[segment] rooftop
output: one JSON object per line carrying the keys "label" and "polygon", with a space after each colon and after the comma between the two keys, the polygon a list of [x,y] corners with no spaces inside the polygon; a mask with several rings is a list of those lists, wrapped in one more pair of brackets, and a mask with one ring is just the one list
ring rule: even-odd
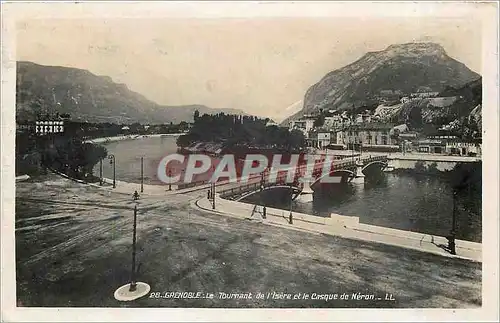
{"label": "rooftop", "polygon": [[349,130],[349,128],[360,130],[388,130],[392,129],[395,125],[394,124],[386,123],[372,122],[368,122],[370,123],[363,123],[355,124],[350,127],[346,129]]}

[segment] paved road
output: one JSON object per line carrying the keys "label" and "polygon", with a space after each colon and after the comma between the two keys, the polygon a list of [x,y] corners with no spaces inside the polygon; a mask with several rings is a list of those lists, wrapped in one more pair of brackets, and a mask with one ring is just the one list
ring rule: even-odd
{"label": "paved road", "polygon": [[[267,226],[253,221],[229,218],[193,209],[189,199],[196,196],[201,197],[206,192],[192,192],[188,195],[144,196],[140,200],[138,224],[138,247],[139,279],[150,283],[153,292],[178,291],[191,291],[241,293],[251,292],[316,293],[322,294],[346,292],[376,295],[375,299],[346,301],[258,299],[233,300],[215,299],[162,299],[144,298],[129,304],[118,303],[112,296],[115,289],[128,281],[130,273],[130,252],[133,202],[130,196],[111,192],[48,175],[44,182],[21,182],[16,185],[16,259],[18,306],[94,306],[175,307],[452,307],[479,307],[481,303],[481,264],[458,259],[451,259],[401,248]],[[395,301],[377,300],[387,293],[393,294]]]}

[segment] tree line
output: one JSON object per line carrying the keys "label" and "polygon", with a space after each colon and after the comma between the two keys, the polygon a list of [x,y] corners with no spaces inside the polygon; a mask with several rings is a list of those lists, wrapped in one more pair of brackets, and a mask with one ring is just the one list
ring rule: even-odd
{"label": "tree line", "polygon": [[194,117],[194,124],[187,134],[180,136],[177,141],[178,147],[185,147],[197,142],[216,142],[223,143],[226,148],[238,146],[249,146],[265,148],[278,148],[290,150],[298,150],[305,146],[305,138],[302,132],[296,130],[290,131],[286,128],[268,124],[271,120],[268,118],[263,119],[253,116],[249,116],[233,115],[221,113],[213,115],[207,114],[200,116],[199,112],[195,110]]}

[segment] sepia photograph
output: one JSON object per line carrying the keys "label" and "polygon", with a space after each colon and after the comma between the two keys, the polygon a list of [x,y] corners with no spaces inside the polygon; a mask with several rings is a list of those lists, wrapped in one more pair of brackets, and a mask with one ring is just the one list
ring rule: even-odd
{"label": "sepia photograph", "polygon": [[130,3],[118,2],[2,3],[2,321],[90,320],[293,321],[377,320],[498,320],[498,2],[401,3],[341,2],[158,2]]}

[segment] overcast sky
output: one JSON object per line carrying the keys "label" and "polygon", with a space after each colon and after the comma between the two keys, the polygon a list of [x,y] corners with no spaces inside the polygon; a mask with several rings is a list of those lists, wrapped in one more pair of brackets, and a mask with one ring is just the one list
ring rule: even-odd
{"label": "overcast sky", "polygon": [[474,71],[481,73],[481,25],[472,18],[433,18],[380,19],[338,18],[261,18],[239,19],[176,19],[52,20],[31,20],[18,23],[17,42],[17,59],[48,65],[66,66],[87,69],[95,74],[110,76],[115,82],[124,83],[131,89],[160,104],[170,105],[201,104],[216,108],[237,108],[251,114],[271,117],[278,121],[299,109],[306,90],[327,73],[354,61],[368,51],[382,50],[391,44],[418,41],[433,41],[441,44],[450,56],[464,63]]}

